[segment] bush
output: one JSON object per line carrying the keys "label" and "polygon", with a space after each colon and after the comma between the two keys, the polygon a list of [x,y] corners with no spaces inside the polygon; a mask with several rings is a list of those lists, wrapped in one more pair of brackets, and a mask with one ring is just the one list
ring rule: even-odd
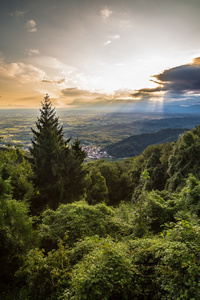
{"label": "bush", "polygon": [[[162,289],[162,290],[166,292],[168,299],[196,299],[196,300],[200,298],[200,288],[199,290],[200,282],[200,264],[199,260],[200,242],[200,230],[199,226],[189,224],[189,222],[185,221],[181,221],[176,224],[172,224],[170,228],[165,231],[162,236],[163,236],[166,242],[157,256],[160,260],[159,264],[157,266],[157,271],[162,275],[156,278]],[[162,300],[166,299],[163,295]]]}
{"label": "bush", "polygon": [[134,265],[132,264],[128,246],[126,243],[118,242],[119,243],[114,242],[109,238],[94,241],[95,247],[90,252],[85,254],[80,262],[73,267],[72,276],[70,288],[66,290],[62,298],[63,300],[66,299],[106,299],[140,299],[144,292],[142,285],[138,284],[138,275],[140,278],[140,273]]}
{"label": "bush", "polygon": [[13,192],[13,198],[17,200],[30,200],[34,197],[35,193],[35,189],[34,189],[32,181],[33,177],[33,172],[30,164],[22,151],[18,149],[8,149],[8,150],[4,152],[0,152],[0,173],[3,180],[6,180],[10,178],[12,186]]}
{"label": "bush", "polygon": [[57,242],[61,239],[67,234],[69,237],[68,242],[70,246],[73,246],[75,242],[87,236],[99,235],[100,237],[104,237],[108,234],[116,238],[121,236],[130,234],[132,227],[124,222],[117,218],[115,213],[113,209],[109,207],[104,204],[99,204],[92,206],[83,201],[70,204],[60,205],[56,211],[48,209],[42,215],[42,223],[40,227],[40,234],[42,238],[42,244],[44,248],[48,251],[56,247]]}
{"label": "bush", "polygon": [[189,175],[189,176],[187,180],[186,179],[186,184],[182,191],[182,196],[185,200],[188,208],[191,212],[195,213],[199,218],[200,216],[200,182],[194,175],[190,174]]}
{"label": "bush", "polygon": [[28,216],[29,211],[27,205],[22,202],[14,200],[9,195],[0,196],[0,262],[1,266],[0,273],[0,282],[1,290],[7,290],[12,287],[15,281],[14,275],[16,270],[20,267],[23,257],[29,250],[31,248],[37,245],[38,240],[37,233],[33,229],[33,222],[32,218]]}
{"label": "bush", "polygon": [[17,277],[23,281],[25,285],[22,290],[26,291],[27,296],[28,294],[28,299],[34,300],[55,299],[55,300],[59,298],[63,291],[69,284],[69,276],[70,272],[68,254],[68,249],[62,244],[64,243],[59,243],[57,251],[54,250],[45,255],[44,252],[36,249],[30,251],[25,260],[24,264],[17,273]]}

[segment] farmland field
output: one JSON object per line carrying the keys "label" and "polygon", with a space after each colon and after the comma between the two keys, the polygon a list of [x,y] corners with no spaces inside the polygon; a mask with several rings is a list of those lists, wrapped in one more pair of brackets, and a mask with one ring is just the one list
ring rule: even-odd
{"label": "farmland field", "polygon": [[[103,147],[119,141],[130,136],[148,132],[155,132],[163,128],[193,128],[200,123],[200,119],[199,116],[191,115],[188,116],[180,115],[144,114],[136,113],[113,113],[77,111],[70,111],[58,109],[56,113],[59,118],[59,122],[63,127],[66,140],[70,137],[74,139],[78,137],[82,144],[92,144]],[[26,149],[28,148],[31,142],[32,135],[31,128],[35,128],[35,123],[39,114],[39,110],[33,110],[0,110],[0,129],[1,145],[9,144],[21,146]]]}

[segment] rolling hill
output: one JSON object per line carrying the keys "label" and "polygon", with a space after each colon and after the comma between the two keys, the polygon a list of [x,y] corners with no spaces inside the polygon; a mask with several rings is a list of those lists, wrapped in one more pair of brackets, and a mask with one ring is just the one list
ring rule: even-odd
{"label": "rolling hill", "polygon": [[152,133],[146,133],[138,135],[134,135],[125,139],[121,140],[120,142],[114,143],[106,147],[105,148],[109,155],[113,156],[115,158],[119,158],[132,157],[141,154],[144,149],[148,146],[154,144],[159,144],[163,143],[177,141],[181,134],[190,129],[182,128],[169,128],[167,129],[163,129],[159,131]]}

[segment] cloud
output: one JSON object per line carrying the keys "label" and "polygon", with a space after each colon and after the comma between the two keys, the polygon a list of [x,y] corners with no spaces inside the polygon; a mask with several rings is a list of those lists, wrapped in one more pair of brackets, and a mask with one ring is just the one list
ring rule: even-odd
{"label": "cloud", "polygon": [[[21,93],[17,94],[15,100],[10,101],[9,99],[10,97],[3,103],[5,109],[6,108],[10,108],[14,109],[18,108],[22,109],[27,108],[34,108],[34,109],[40,106],[41,101],[46,93],[46,90],[45,93],[40,93],[36,91],[32,91],[31,93]],[[54,102],[52,98],[51,96],[51,101]]]}
{"label": "cloud", "polygon": [[120,35],[116,34],[115,35],[111,35],[109,36],[109,40],[108,40],[105,42],[104,43],[105,47],[106,46],[112,43],[113,40],[117,40],[120,39]]}
{"label": "cloud", "polygon": [[154,76],[156,80],[157,80],[159,84],[163,85],[163,90],[169,91],[177,93],[196,92],[200,92],[200,58],[196,58],[191,64],[182,65],[168,70],[166,70],[162,73]]}
{"label": "cloud", "polygon": [[28,32],[36,32],[37,30],[36,26],[36,22],[33,20],[28,20],[25,25],[25,29],[26,28]]}
{"label": "cloud", "polygon": [[70,73],[76,71],[76,68],[69,65],[67,65],[60,60],[56,59],[58,58],[47,56],[35,56],[33,60],[34,60],[35,64],[40,65],[42,68],[47,69],[55,69],[60,71],[65,75]]}
{"label": "cloud", "polygon": [[105,6],[106,7],[102,10],[101,11],[101,15],[103,19],[108,19],[113,13],[113,11],[112,11],[108,8]]}
{"label": "cloud", "polygon": [[23,17],[27,12],[28,11],[23,11],[17,10],[14,12],[9,13],[10,16],[15,17]]}
{"label": "cloud", "polygon": [[80,89],[76,87],[71,87],[73,88],[67,88],[62,90],[62,98],[64,98],[66,102],[66,104],[77,107],[85,107],[83,106],[90,107],[97,107],[97,106],[106,108],[107,107],[121,106],[125,106],[128,104],[133,104],[137,101],[134,101],[131,97],[132,90],[127,89],[123,89],[115,91],[113,94],[109,94],[98,91],[91,91],[83,89]]}
{"label": "cloud", "polygon": [[104,45],[107,46],[112,43],[111,40],[109,40],[105,42]]}
{"label": "cloud", "polygon": [[110,39],[117,40],[115,39],[120,39],[120,35],[116,34],[115,35],[111,35],[110,38]]}
{"label": "cloud", "polygon": [[128,99],[132,98],[132,96],[133,90],[127,89],[120,89],[118,90],[117,90],[114,92],[113,99]]}
{"label": "cloud", "polygon": [[196,66],[194,65],[199,66],[200,66],[200,57],[196,57],[198,58],[194,58],[192,64],[192,65]]}
{"label": "cloud", "polygon": [[19,62],[18,62],[7,64],[2,60],[1,62],[0,60],[0,76],[1,80],[14,80],[18,82],[23,83],[37,82],[42,81],[45,75],[45,72],[34,66],[30,64],[26,64]]}
{"label": "cloud", "polygon": [[65,82],[67,80],[64,78],[57,80],[45,80],[47,79],[42,80],[42,82],[47,83],[61,84]]}
{"label": "cloud", "polygon": [[[75,88],[67,88],[62,91],[62,103],[69,106],[72,109],[99,109],[103,111],[129,111],[133,109],[133,108],[137,108],[142,109],[138,104],[138,102],[140,106],[140,101],[136,101],[130,98],[131,93],[132,91],[127,89],[123,90],[118,90],[113,94],[109,94],[103,93],[96,91],[91,91]],[[146,108],[148,105],[148,101],[145,105]],[[143,104],[142,107],[143,110]]]}
{"label": "cloud", "polygon": [[145,88],[135,91],[132,95],[133,98],[144,99],[160,98],[162,94],[165,100],[172,100],[176,99],[185,100],[191,99],[192,96],[200,95],[200,57],[194,59],[192,63],[187,64],[178,66],[164,71],[160,74],[154,75],[152,81],[158,85],[157,87],[153,88]]}
{"label": "cloud", "polygon": [[110,98],[108,94],[102,93],[99,92],[86,90],[77,88],[78,87],[74,87],[70,88],[67,88],[63,90],[62,91],[63,97],[64,95],[67,99],[72,101],[72,103],[82,103],[93,102],[93,103],[100,100],[101,99],[108,99]]}
{"label": "cloud", "polygon": [[114,65],[121,67],[125,66],[127,64],[123,63],[117,63]]}
{"label": "cloud", "polygon": [[129,20],[120,20],[120,22],[119,27],[122,28],[128,29],[132,27],[131,21]]}
{"label": "cloud", "polygon": [[154,88],[145,88],[138,90],[137,90],[131,94],[132,97],[139,100],[142,99],[146,99],[146,100],[160,97],[160,92],[161,94],[164,90],[163,87],[159,87],[161,86]]}
{"label": "cloud", "polygon": [[26,54],[30,56],[35,55],[39,55],[40,53],[41,52],[37,49],[27,49],[26,51],[25,49],[25,54]]}

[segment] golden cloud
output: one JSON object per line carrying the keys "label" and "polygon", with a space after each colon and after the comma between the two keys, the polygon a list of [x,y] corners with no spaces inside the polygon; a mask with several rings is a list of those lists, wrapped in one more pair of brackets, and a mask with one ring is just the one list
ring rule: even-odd
{"label": "golden cloud", "polygon": [[21,83],[37,82],[42,81],[45,76],[45,72],[34,66],[30,64],[26,64],[19,62],[7,64],[2,61],[0,63],[0,78],[4,80],[14,80]]}

